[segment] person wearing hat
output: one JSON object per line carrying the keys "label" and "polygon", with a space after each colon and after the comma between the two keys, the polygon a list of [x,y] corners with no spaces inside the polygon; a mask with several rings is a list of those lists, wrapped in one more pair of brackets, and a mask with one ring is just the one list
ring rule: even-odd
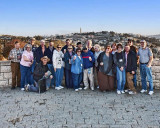
{"label": "person wearing hat", "polygon": [[147,87],[146,76],[149,83],[149,93],[147,94],[152,95],[154,93],[153,89],[153,85],[152,72],[151,67],[153,59],[153,54],[150,48],[147,47],[147,42],[145,40],[141,40],[140,43],[141,43],[141,47],[138,50],[138,51],[137,55],[139,56],[140,72],[142,86],[142,90],[139,92],[143,93],[147,92]]}
{"label": "person wearing hat", "polygon": [[84,86],[86,86],[84,88],[85,90],[89,88],[89,87],[88,78],[90,82],[90,87],[93,92],[94,88],[94,81],[93,68],[95,60],[94,56],[92,52],[88,50],[88,49],[86,46],[84,47],[83,48],[82,56],[83,60],[83,64],[84,68],[83,77]]}
{"label": "person wearing hat", "polygon": [[31,84],[31,68],[33,61],[33,52],[31,51],[32,47],[29,43],[28,45],[27,43],[25,51],[23,52],[22,57],[20,63],[21,80],[21,90],[24,91],[25,84]]}
{"label": "person wearing hat", "polygon": [[62,60],[64,57],[64,55],[62,51],[61,50],[62,46],[59,44],[58,43],[56,50],[54,50],[53,55],[52,62],[53,60],[53,65],[56,76],[56,85],[55,89],[58,90],[65,88],[60,84],[62,84],[64,68],[63,69],[64,64]]}
{"label": "person wearing hat", "polygon": [[39,91],[39,88],[38,81],[43,78],[45,79],[46,89],[46,90],[50,89],[48,88],[51,82],[51,80],[53,77],[51,74],[51,72],[47,64],[50,60],[47,56],[45,56],[41,58],[41,62],[37,64],[33,73],[35,87],[33,84],[29,85],[28,84],[25,88],[26,91],[30,91],[37,92]]}
{"label": "person wearing hat", "polygon": [[70,44],[70,46],[68,46],[68,50],[67,51],[64,55],[65,69],[65,84],[67,88],[73,88],[72,78],[71,67],[71,60],[75,53],[73,52],[73,48]]}
{"label": "person wearing hat", "polygon": [[14,48],[10,51],[8,59],[11,60],[11,65],[12,79],[12,88],[10,89],[15,89],[16,85],[18,87],[20,87],[21,74],[20,73],[20,61],[22,53],[23,52],[21,48],[20,49],[20,44],[17,40],[15,43],[15,48]]}

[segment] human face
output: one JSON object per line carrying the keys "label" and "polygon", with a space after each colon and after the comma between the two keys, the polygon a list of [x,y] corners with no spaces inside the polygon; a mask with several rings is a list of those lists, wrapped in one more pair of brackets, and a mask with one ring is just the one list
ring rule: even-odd
{"label": "human face", "polygon": [[49,45],[51,47],[53,47],[54,43],[55,42],[50,42]]}
{"label": "human face", "polygon": [[20,47],[20,43],[16,43],[15,46],[16,49],[19,49]]}
{"label": "human face", "polygon": [[69,46],[71,42],[69,39],[67,42],[66,40],[66,45]]}
{"label": "human face", "polygon": [[57,49],[59,52],[61,50],[61,46],[58,46]]}
{"label": "human face", "polygon": [[44,66],[45,65],[47,64],[47,59],[43,59],[42,61]]}
{"label": "human face", "polygon": [[71,52],[73,51],[73,48],[68,48],[68,51]]}
{"label": "human face", "polygon": [[87,50],[83,50],[84,53],[87,53],[89,51]]}
{"label": "human face", "polygon": [[81,55],[81,51],[79,49],[77,52],[78,57],[79,56]]}
{"label": "human face", "polygon": [[116,50],[116,45],[113,45],[112,48],[112,50]]}
{"label": "human face", "polygon": [[130,46],[134,45],[133,44],[132,41],[129,41],[128,44]]}
{"label": "human face", "polygon": [[122,47],[120,46],[118,46],[118,52],[121,52],[122,51]]}
{"label": "human face", "polygon": [[129,52],[130,48],[130,46],[125,46],[125,52]]}
{"label": "human face", "polygon": [[80,44],[76,47],[81,48],[82,48],[82,44]]}
{"label": "human face", "polygon": [[146,42],[141,42],[141,46],[142,48],[146,48]]}
{"label": "human face", "polygon": [[44,45],[45,47],[45,42],[43,40],[41,43],[42,48]]}
{"label": "human face", "polygon": [[99,48],[97,47],[95,47],[95,52],[98,52],[99,50]]}
{"label": "human face", "polygon": [[26,48],[27,51],[31,51],[31,48],[29,47]]}
{"label": "human face", "polygon": [[105,52],[108,53],[110,52],[110,47],[107,47]]}
{"label": "human face", "polygon": [[34,45],[35,44],[35,40],[32,40],[31,43],[31,45]]}

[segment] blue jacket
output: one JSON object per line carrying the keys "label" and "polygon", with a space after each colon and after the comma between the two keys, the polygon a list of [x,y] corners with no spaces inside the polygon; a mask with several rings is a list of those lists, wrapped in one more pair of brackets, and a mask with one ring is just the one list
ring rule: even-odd
{"label": "blue jacket", "polygon": [[[40,46],[36,49],[35,54],[36,61],[37,63],[41,62],[41,58],[44,56],[45,52],[44,53],[43,55],[42,51],[42,47]],[[45,50],[46,52],[46,48],[45,46]]]}
{"label": "blue jacket", "polygon": [[54,63],[52,61],[53,52],[55,48],[53,47],[52,51],[48,48],[50,47],[48,47],[45,52],[44,55],[45,56],[46,56],[51,60],[47,63],[50,64]]}
{"label": "blue jacket", "polygon": [[[72,58],[71,61],[71,65],[72,63],[71,68],[71,72],[75,74],[79,74],[82,73],[83,69],[83,59],[81,55],[81,60],[77,55],[76,53]],[[76,58],[74,61],[73,59],[75,55],[76,57]]]}
{"label": "blue jacket", "polygon": [[[69,64],[69,59],[73,58],[70,56],[70,55],[68,51],[64,54],[64,56],[65,68],[69,70],[71,69],[71,64]],[[72,52],[72,56],[74,56],[74,52]]]}
{"label": "blue jacket", "polygon": [[[93,53],[90,51],[89,51],[86,53],[82,52],[82,56],[83,60],[84,69],[87,69],[93,67],[95,60]],[[89,57],[93,58],[92,59],[92,61],[89,60]]]}

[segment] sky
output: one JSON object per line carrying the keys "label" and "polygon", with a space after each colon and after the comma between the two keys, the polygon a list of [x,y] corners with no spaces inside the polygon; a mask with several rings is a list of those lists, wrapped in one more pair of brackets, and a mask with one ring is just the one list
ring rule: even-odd
{"label": "sky", "polygon": [[114,31],[120,33],[130,33],[146,35],[151,35],[160,34],[160,0],[0,0],[0,34],[7,34],[19,36],[49,35],[62,34],[67,34],[77,32],[79,32],[81,26],[82,32],[87,32],[110,31]]}

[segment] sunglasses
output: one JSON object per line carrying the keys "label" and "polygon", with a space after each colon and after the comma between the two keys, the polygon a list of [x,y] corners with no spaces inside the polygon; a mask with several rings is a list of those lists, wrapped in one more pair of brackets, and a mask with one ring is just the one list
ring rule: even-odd
{"label": "sunglasses", "polygon": [[56,48],[60,48],[62,47],[58,47]]}
{"label": "sunglasses", "polygon": [[80,52],[82,51],[78,51],[76,52]]}
{"label": "sunglasses", "polygon": [[67,49],[71,49],[73,48],[69,48]]}

